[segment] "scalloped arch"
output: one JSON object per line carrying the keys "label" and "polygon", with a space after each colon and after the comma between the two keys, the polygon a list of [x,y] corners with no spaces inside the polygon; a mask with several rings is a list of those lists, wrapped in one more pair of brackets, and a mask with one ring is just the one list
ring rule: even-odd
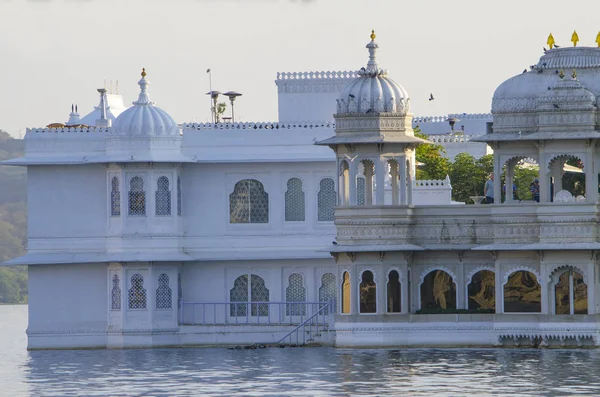
{"label": "scalloped arch", "polygon": [[419,285],[423,284],[424,279],[427,275],[433,271],[440,270],[445,272],[451,276],[454,283],[456,284],[457,282],[457,278],[455,274],[445,266],[434,266],[427,269],[423,272],[421,274],[419,278]]}
{"label": "scalloped arch", "polygon": [[550,169],[558,159],[563,159],[563,157],[567,161],[570,159],[574,158],[578,159],[583,162],[585,158],[583,158],[578,155],[566,153],[560,153],[562,154],[557,154],[548,161],[548,169]]}
{"label": "scalloped arch", "polygon": [[403,276],[401,270],[397,267],[394,266],[387,269],[386,278],[386,282],[389,282],[389,276],[392,271],[397,271],[399,276],[399,282],[402,283],[403,281]]}
{"label": "scalloped arch", "polygon": [[362,277],[364,272],[369,271],[373,274],[373,280],[377,285],[377,272],[370,267],[364,267],[359,271],[357,280],[359,283],[362,282]]}
{"label": "scalloped arch", "polygon": [[503,275],[503,286],[508,282],[508,278],[514,273],[518,271],[527,271],[535,275],[538,283],[539,284],[541,285],[541,281],[540,283],[541,278],[539,272],[532,268],[533,267],[525,266],[518,266],[512,268]]}
{"label": "scalloped arch", "polygon": [[560,272],[562,274],[564,269],[564,271],[566,271],[571,269],[578,272],[579,273],[583,276],[584,282],[585,284],[589,284],[588,281],[588,275],[586,271],[579,267],[574,265],[568,264],[560,264],[562,265],[557,265],[554,267],[552,269],[548,274],[548,282],[552,282],[552,276]]}
{"label": "scalloped arch", "polygon": [[474,268],[471,272],[470,271],[466,277],[465,282],[466,285],[470,284],[474,275],[481,271],[486,270],[493,272],[495,275],[495,267],[490,265],[484,265]]}
{"label": "scalloped arch", "polygon": [[510,161],[515,160],[531,159],[531,160],[535,161],[535,163],[539,165],[539,160],[536,155],[535,157],[526,155],[516,155],[511,157],[510,157],[505,160],[502,165],[501,168],[507,165]]}

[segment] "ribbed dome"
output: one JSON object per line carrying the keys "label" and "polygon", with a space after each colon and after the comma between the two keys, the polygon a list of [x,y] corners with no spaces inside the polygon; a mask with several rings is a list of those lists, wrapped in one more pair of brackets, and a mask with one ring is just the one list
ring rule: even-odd
{"label": "ribbed dome", "polygon": [[379,68],[376,59],[376,51],[379,47],[375,42],[375,33],[371,35],[371,41],[366,47],[369,51],[369,60],[366,68],[362,67],[358,73],[359,77],[348,83],[342,91],[337,102],[337,114],[368,113],[380,113],[384,112],[402,114],[408,113],[410,109],[410,99],[406,90],[392,79],[388,75],[387,71]]}
{"label": "ribbed dome", "polygon": [[163,110],[155,106],[146,90],[149,83],[145,78],[146,74],[144,69],[142,73],[142,79],[137,83],[140,85],[141,91],[138,100],[133,102],[133,106],[121,113],[116,119],[111,129],[111,134],[115,135],[130,136],[176,136],[180,134],[180,130],[177,124],[171,116]]}
{"label": "ribbed dome", "polygon": [[513,77],[500,84],[494,93],[492,104],[492,113],[496,114],[503,113],[516,113],[534,111],[537,107],[537,98],[545,95],[549,88],[554,86],[560,71],[569,76],[574,68],[577,73],[577,80],[587,89],[596,95],[600,95],[600,48],[582,47],[568,47],[548,50],[531,70]]}

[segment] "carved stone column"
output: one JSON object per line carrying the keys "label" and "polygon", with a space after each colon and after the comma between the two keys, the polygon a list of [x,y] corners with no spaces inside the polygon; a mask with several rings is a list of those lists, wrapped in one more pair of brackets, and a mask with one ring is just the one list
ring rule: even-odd
{"label": "carved stone column", "polygon": [[385,205],[384,197],[385,187],[385,175],[387,172],[387,162],[384,158],[379,158],[374,161],[375,167],[376,189],[376,195],[375,200],[377,205]]}
{"label": "carved stone column", "polygon": [[359,161],[352,161],[349,166],[350,167],[349,184],[349,206],[353,206],[357,205],[357,179],[358,167]]}

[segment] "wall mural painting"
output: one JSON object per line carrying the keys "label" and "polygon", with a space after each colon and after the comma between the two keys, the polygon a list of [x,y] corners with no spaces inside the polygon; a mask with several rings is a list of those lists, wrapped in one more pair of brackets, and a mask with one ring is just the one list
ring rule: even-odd
{"label": "wall mural painting", "polygon": [[[571,270],[563,272],[560,276],[559,280],[555,287],[555,314],[588,314],[587,286],[584,282],[583,277],[580,273]],[[571,282],[573,292],[571,295]]]}
{"label": "wall mural painting", "polygon": [[537,313],[541,312],[541,287],[537,280],[536,276],[532,273],[527,271],[516,271],[510,275],[507,282],[504,286],[504,312],[532,312]]}
{"label": "wall mural painting", "polygon": [[362,274],[362,280],[360,284],[360,313],[376,313],[376,296],[377,298],[376,289],[376,284],[374,281],[374,277],[372,271],[364,271]]}
{"label": "wall mural painting", "polygon": [[471,282],[468,286],[468,310],[486,310],[495,312],[495,272],[488,270],[481,270],[473,275]]}
{"label": "wall mural painting", "polygon": [[450,275],[444,271],[440,270],[436,270],[427,274],[421,285],[421,309],[456,309],[456,285]]}

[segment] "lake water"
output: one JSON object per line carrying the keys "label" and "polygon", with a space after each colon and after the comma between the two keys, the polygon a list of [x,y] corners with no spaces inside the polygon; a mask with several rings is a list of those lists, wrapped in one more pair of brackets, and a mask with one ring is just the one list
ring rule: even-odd
{"label": "lake water", "polygon": [[0,306],[0,396],[285,396],[549,396],[600,395],[600,350],[432,349],[358,350],[326,348],[273,348],[254,350],[229,350],[222,348],[50,351],[26,351],[27,306]]}

